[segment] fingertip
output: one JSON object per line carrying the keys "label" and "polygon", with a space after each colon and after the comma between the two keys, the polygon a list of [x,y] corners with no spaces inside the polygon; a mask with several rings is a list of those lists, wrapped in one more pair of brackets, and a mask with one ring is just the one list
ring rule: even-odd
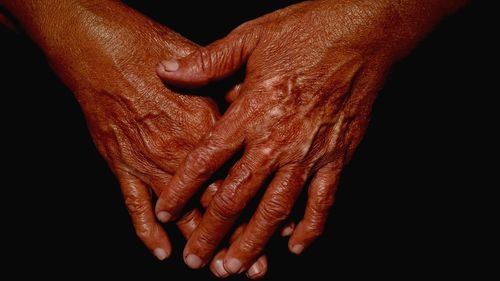
{"label": "fingertip", "polygon": [[265,256],[261,256],[249,269],[246,273],[246,274],[249,279],[255,280],[263,278],[267,272],[267,259]]}
{"label": "fingertip", "polygon": [[161,226],[162,225],[156,224],[154,226],[154,230],[149,237],[141,237],[141,239],[150,250],[153,255],[159,260],[162,261],[168,258],[171,254],[172,250],[169,238],[168,237]]}
{"label": "fingertip", "polygon": [[156,73],[163,81],[163,79],[167,79],[168,78],[168,74],[165,70],[163,66],[162,67],[161,63],[158,63],[156,67]]}
{"label": "fingertip", "polygon": [[291,223],[289,224],[282,229],[281,234],[282,237],[286,237],[291,236],[294,230],[295,226],[295,224],[293,223]]}
{"label": "fingertip", "polygon": [[221,278],[225,278],[229,276],[229,274],[224,267],[223,262],[223,260],[220,256],[219,258],[215,258],[213,262],[212,261],[210,269],[217,277]]}
{"label": "fingertip", "polygon": [[209,205],[213,197],[214,196],[221,185],[222,184],[222,180],[218,180],[209,185],[203,193],[200,200],[201,205],[205,208],[207,208]]}
{"label": "fingertip", "polygon": [[297,255],[299,255],[303,252],[304,248],[304,245],[300,244],[290,244],[289,246],[289,250],[293,253]]}
{"label": "fingertip", "polygon": [[188,254],[184,259],[185,262],[190,268],[195,269],[202,267],[202,262],[201,258],[196,255],[192,254]]}
{"label": "fingertip", "polygon": [[163,80],[169,81],[173,79],[174,79],[173,74],[179,69],[179,65],[177,61],[167,60],[168,61],[163,61],[157,64],[156,68],[156,72],[159,77]]}
{"label": "fingertip", "polygon": [[257,276],[259,273],[260,272],[257,264],[258,263],[254,263],[247,272],[246,274],[248,278],[253,279],[253,277]]}
{"label": "fingertip", "polygon": [[194,253],[189,247],[189,241],[188,239],[188,244],[184,247],[183,254],[185,264],[192,269],[198,269],[204,266],[205,264],[201,257],[199,255]]}
{"label": "fingertip", "polygon": [[170,240],[167,234],[163,228],[160,224],[156,223],[155,226],[155,234],[153,235],[156,246],[152,246],[153,252],[153,253],[159,260],[163,260],[169,258],[172,252],[172,248]]}
{"label": "fingertip", "polygon": [[165,210],[167,209],[166,202],[169,202],[168,199],[163,199],[161,196],[157,201],[155,207],[155,213],[157,218],[160,222],[165,223],[169,222],[172,218],[173,217],[171,212],[169,211],[171,210]]}
{"label": "fingertip", "polygon": [[170,256],[170,251],[168,251],[162,248],[156,248],[155,250],[154,248],[153,254],[161,261],[163,261],[164,260]]}
{"label": "fingertip", "polygon": [[163,69],[163,71],[168,72],[174,72],[178,70],[180,65],[178,61],[174,59],[170,59],[168,60],[164,60],[159,63],[159,64]]}
{"label": "fingertip", "polygon": [[296,227],[291,235],[291,236],[288,241],[288,247],[290,252],[296,255],[297,255],[301,254],[310,239],[309,240],[305,234],[304,236],[303,227],[303,222],[301,221]]}
{"label": "fingertip", "polygon": [[242,263],[239,259],[235,258],[226,258],[224,261],[224,266],[227,271],[232,274],[239,273],[242,267]]}
{"label": "fingertip", "polygon": [[159,211],[157,214],[157,216],[158,220],[162,222],[162,223],[166,223],[169,222],[172,217],[172,216],[169,212],[165,211]]}

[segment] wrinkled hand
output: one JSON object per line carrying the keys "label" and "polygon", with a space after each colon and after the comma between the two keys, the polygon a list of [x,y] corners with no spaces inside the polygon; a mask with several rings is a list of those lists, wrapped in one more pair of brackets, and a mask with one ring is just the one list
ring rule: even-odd
{"label": "wrinkled hand", "polygon": [[86,22],[78,22],[65,39],[64,48],[54,48],[49,55],[49,60],[58,73],[75,94],[83,108],[92,137],[99,151],[106,160],[118,179],[137,234],[149,249],[160,259],[166,258],[171,253],[171,245],[163,228],[157,221],[153,211],[149,187],[153,189],[158,195],[168,182],[181,161],[199,140],[200,136],[210,128],[219,117],[216,105],[210,99],[192,96],[181,96],[166,88],[155,73],[155,65],[158,59],[165,57],[175,58],[184,56],[196,50],[196,46],[172,31],[156,24],[126,7],[117,5],[108,10],[99,8],[88,7],[84,14]]}
{"label": "wrinkled hand", "polygon": [[[193,209],[182,216],[176,223],[184,237],[188,240],[201,221],[202,215],[197,209]],[[265,276],[268,268],[267,257],[263,255],[258,258],[246,272],[247,277],[251,279],[259,279]],[[217,253],[210,264],[210,269],[217,277],[222,278],[229,276],[229,272],[225,268],[223,264],[223,259],[227,250],[224,248]],[[202,196],[200,202],[203,207],[207,208],[214,195],[220,187],[222,181],[216,181],[206,188]],[[230,245],[240,237],[246,227],[246,224],[241,224],[231,236],[229,241]],[[283,237],[287,235],[286,227],[283,232]],[[290,224],[288,227],[292,227]]]}
{"label": "wrinkled hand", "polygon": [[[144,22],[130,22],[130,17],[121,20],[115,30],[112,22],[92,26],[101,28],[96,41],[87,41],[90,47],[84,50],[88,57],[99,58],[94,66],[94,60],[82,60],[85,66],[68,79],[77,78],[75,92],[83,107],[92,136],[98,148],[119,180],[128,210],[131,215],[137,234],[154,254],[161,259],[170,255],[171,249],[166,234],[154,215],[148,185],[158,195],[170,180],[181,161],[219,117],[216,105],[208,98],[178,95],[165,87],[155,73],[155,66],[158,60],[165,57],[178,58],[195,51],[198,47],[166,28],[157,25],[141,17]],[[253,270],[249,269],[247,275],[251,278],[259,278],[267,272],[267,259],[263,256],[255,260]],[[184,221],[191,220],[189,227],[195,228],[198,211],[193,209],[177,224],[182,227]],[[213,262],[212,271],[220,277],[227,275],[222,267],[221,260],[216,258]],[[98,41],[103,33],[111,35],[112,40]],[[114,14],[113,21],[118,18]]]}
{"label": "wrinkled hand", "polygon": [[367,125],[373,101],[391,64],[410,49],[425,30],[422,26],[409,31],[415,36],[407,36],[409,27],[400,22],[400,14],[395,12],[389,1],[306,1],[241,25],[226,37],[180,60],[165,60],[156,68],[160,77],[168,83],[185,87],[197,87],[229,76],[246,63],[246,79],[228,94],[234,102],[212,129],[188,155],[157,202],[156,212],[160,220],[176,217],[184,204],[216,170],[240,149],[244,149],[243,155],[232,168],[210,204],[199,226],[191,236],[184,250],[185,261],[193,268],[200,264],[189,264],[193,257],[206,261],[229,230],[233,223],[268,177],[273,177],[254,215],[243,233],[228,250],[224,259],[224,266],[231,274],[246,269],[262,250],[277,227],[289,214],[305,183],[311,179],[308,189],[308,200],[303,219],[296,227],[289,241],[289,249],[298,255],[323,231],[330,206],[332,205],[340,174],[361,139]]}
{"label": "wrinkled hand", "polygon": [[[48,0],[43,2],[28,0],[12,2],[0,0],[0,5],[8,8],[35,42],[42,48],[54,69],[75,94],[83,109],[93,138],[98,148],[118,178],[137,233],[150,250],[161,260],[170,255],[171,247],[163,228],[157,222],[152,210],[150,188],[158,195],[181,161],[198,141],[201,135],[213,125],[219,116],[216,105],[208,98],[182,96],[166,89],[154,71],[156,62],[162,57],[179,58],[195,51],[198,47],[174,32],[153,22],[136,12],[114,1],[60,1]],[[186,213],[177,224],[187,238],[201,220],[201,213],[195,209]],[[262,277],[267,272],[267,259],[262,255],[246,274],[252,279]],[[213,259],[211,270],[219,276],[227,275],[220,259]],[[218,185],[214,182],[204,193],[201,202],[203,206],[207,205]]]}

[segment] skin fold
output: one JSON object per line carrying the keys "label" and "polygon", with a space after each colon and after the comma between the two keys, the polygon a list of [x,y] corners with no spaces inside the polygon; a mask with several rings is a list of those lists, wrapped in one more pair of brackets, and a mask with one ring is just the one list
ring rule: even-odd
{"label": "skin fold", "polygon": [[[186,214],[176,222],[176,223],[184,237],[188,239],[194,231],[201,221],[202,217],[201,213],[195,209]],[[260,279],[266,275],[268,267],[266,255],[261,255],[252,265],[247,271],[246,274],[249,279]],[[223,264],[223,259],[227,250],[228,249],[222,248],[215,256],[210,264],[210,269],[217,277],[224,278],[230,275],[224,267]],[[207,208],[214,195],[222,183],[221,181],[216,181],[209,186],[204,192],[200,200],[201,205],[205,208]],[[242,223],[231,236],[229,242],[230,244],[237,240],[241,235],[246,227],[246,225]]]}
{"label": "skin fold", "polygon": [[[151,252],[162,261],[171,254],[171,246],[163,227],[156,219],[152,207],[151,190],[159,195],[170,179],[182,160],[219,117],[217,106],[210,98],[180,95],[166,88],[155,72],[155,64],[162,58],[180,58],[198,50],[197,46],[166,27],[161,26],[116,1],[0,1],[0,5],[8,10],[32,39],[41,47],[54,70],[75,95],[79,102],[85,115],[93,140],[119,181],[125,202],[138,235]],[[197,210],[192,210],[179,220],[178,226],[187,238],[201,220],[201,213]],[[256,267],[247,274],[252,278],[259,278],[267,272],[267,260],[263,257],[256,260]],[[208,201],[212,198],[207,194],[203,197]],[[3,15],[0,20],[7,22]],[[215,274],[220,276],[220,268]]]}
{"label": "skin fold", "polygon": [[241,25],[226,37],[181,59],[166,59],[157,66],[157,73],[167,83],[187,88],[200,86],[228,77],[242,67],[246,67],[245,79],[229,95],[234,102],[214,126],[189,153],[161,194],[155,209],[158,219],[164,222],[176,217],[187,201],[211,175],[238,151],[243,150],[243,155],[234,165],[214,195],[197,229],[192,233],[184,250],[186,264],[196,269],[208,260],[241,212],[262,186],[267,178],[273,177],[259,205],[247,226],[224,254],[223,266],[230,273],[237,273],[249,268],[259,255],[276,229],[288,216],[298,196],[309,179],[308,200],[303,219],[290,229],[289,250],[298,255],[324,230],[329,208],[333,203],[342,168],[347,164],[367,127],[373,102],[391,65],[409,52],[440,19],[464,5],[466,1],[439,0],[435,1],[391,1],[387,0],[365,1],[330,0],[326,1],[308,1],[279,10]]}

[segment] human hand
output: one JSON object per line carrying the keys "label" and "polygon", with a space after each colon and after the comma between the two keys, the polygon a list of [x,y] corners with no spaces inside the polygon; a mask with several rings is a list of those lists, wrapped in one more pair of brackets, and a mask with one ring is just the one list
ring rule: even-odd
{"label": "human hand", "polygon": [[[211,130],[188,155],[157,202],[156,212],[160,220],[176,217],[184,204],[217,169],[239,150],[244,148],[244,154],[233,167],[205,213],[201,223],[191,236],[184,250],[185,263],[195,268],[203,264],[212,254],[235,220],[268,177],[274,176],[254,215],[240,238],[232,244],[225,256],[224,265],[229,272],[236,273],[247,268],[261,251],[280,223],[286,218],[306,181],[311,178],[308,200],[303,220],[298,224],[289,241],[289,249],[297,255],[322,233],[342,169],[359,143],[367,125],[373,101],[391,64],[410,50],[413,46],[445,12],[451,1],[426,1],[427,7],[417,1],[337,1],[306,1],[241,25],[225,38],[182,59],[163,61],[157,68],[158,75],[167,83],[187,87],[197,87],[229,76],[246,63],[246,76],[244,82],[233,89],[229,96],[235,97],[235,101]],[[193,264],[192,260],[203,261]]]}
{"label": "human hand", "polygon": [[[29,33],[47,54],[50,62],[56,71],[76,95],[85,113],[92,136],[100,152],[104,156],[120,183],[127,207],[132,218],[137,234],[150,250],[160,259],[165,259],[170,253],[171,247],[162,226],[157,223],[151,208],[150,188],[158,195],[189,150],[196,144],[202,134],[208,130],[218,118],[217,108],[211,100],[206,98],[180,96],[166,88],[154,73],[154,66],[159,59],[168,56],[174,58],[184,56],[196,50],[197,46],[170,30],[153,22],[134,11],[118,4],[101,1],[90,10],[80,14],[81,18],[73,17],[74,10],[83,9],[79,5],[69,7],[54,5],[29,11],[23,8],[21,4],[26,2],[19,1],[13,9],[21,18],[25,15],[43,17],[47,15],[63,23],[70,18],[73,22],[70,30],[37,24],[41,29],[31,30],[31,21],[24,21]],[[196,208],[184,214],[176,224],[187,239],[201,219],[201,214]],[[267,273],[267,259],[262,255],[247,272],[249,279],[258,279]],[[227,276],[220,258],[212,261],[211,271],[219,277]],[[201,205],[206,207],[218,185],[216,181],[202,195]],[[44,18],[43,23],[51,23]]]}
{"label": "human hand", "polygon": [[[181,218],[176,221],[176,223],[181,232],[186,239],[190,237],[201,221],[202,215],[196,208],[190,211],[185,213]],[[247,277],[254,280],[262,278],[267,274],[268,266],[267,258],[265,255],[261,255],[246,272]],[[224,267],[223,262],[227,249],[223,248],[216,254],[210,264],[210,269],[217,277],[222,278],[229,276],[229,272]],[[206,209],[212,199],[214,194],[216,193],[222,182],[219,179],[207,187],[200,199],[201,205]],[[243,224],[237,227],[235,231],[231,236],[229,241],[230,245],[240,237],[247,225]],[[288,232],[284,230],[285,236]]]}
{"label": "human hand", "polygon": [[46,54],[51,66],[73,92],[81,105],[94,141],[118,179],[137,234],[150,250],[160,259],[166,258],[171,252],[171,246],[163,229],[154,216],[149,187],[159,194],[187,153],[219,117],[216,105],[208,98],[181,96],[166,88],[155,73],[155,65],[158,60],[165,57],[176,58],[187,55],[198,47],[174,32],[151,21],[138,13],[115,1],[34,1],[16,1],[5,4],[19,20],[27,32]]}

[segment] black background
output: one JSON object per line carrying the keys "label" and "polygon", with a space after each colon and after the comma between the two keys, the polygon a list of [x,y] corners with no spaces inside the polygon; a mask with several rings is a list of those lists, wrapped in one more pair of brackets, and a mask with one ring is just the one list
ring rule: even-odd
{"label": "black background", "polygon": [[[476,2],[464,10],[446,20],[407,58],[395,66],[375,105],[371,124],[350,165],[345,168],[337,198],[325,234],[300,256],[294,256],[287,251],[286,240],[276,237],[270,242],[267,252],[270,264],[268,279],[295,278],[336,278],[343,276],[395,277],[436,274],[465,273],[471,265],[459,266],[469,249],[475,247],[476,240],[467,235],[473,226],[471,191],[481,185],[483,156],[488,149],[487,132],[497,129],[486,123],[489,114],[487,96],[496,93],[484,87],[486,78],[483,66],[490,64],[484,33],[487,25]],[[170,261],[158,262],[136,238],[116,181],[92,143],[79,107],[72,95],[58,80],[46,63],[40,51],[26,38],[0,28],[1,83],[2,145],[3,176],[8,183],[2,184],[3,219],[2,230],[5,236],[3,254],[8,253],[10,262],[24,266],[25,270],[17,270],[17,274],[34,273],[40,276],[89,277],[125,277],[142,276],[141,280],[182,278],[204,280],[213,278],[209,270],[192,271],[183,264],[181,257],[184,241],[175,229],[168,229],[175,248]],[[293,1],[233,1],[229,3],[214,1],[187,1],[182,4],[163,4],[159,1],[128,1],[130,5],[200,44],[206,44],[225,35],[240,23],[287,5]],[[300,217],[299,209],[294,215]]]}

